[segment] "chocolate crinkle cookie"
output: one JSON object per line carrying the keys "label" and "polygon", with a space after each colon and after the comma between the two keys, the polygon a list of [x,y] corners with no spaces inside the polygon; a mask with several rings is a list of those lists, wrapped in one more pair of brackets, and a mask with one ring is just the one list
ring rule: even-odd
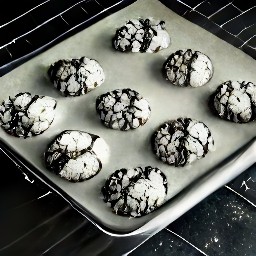
{"label": "chocolate crinkle cookie", "polygon": [[184,50],[179,50],[171,54],[168,58],[163,65],[162,70],[164,76],[166,80],[170,81],[172,84],[183,87],[199,87],[204,85],[209,82],[213,75],[213,67],[212,62],[209,57],[199,51],[195,51],[190,49],[186,49]]}
{"label": "chocolate crinkle cookie", "polygon": [[166,48],[170,45],[170,37],[168,33],[165,28],[165,21],[156,20],[151,18],[144,19],[140,18],[138,19],[133,19],[129,20],[126,24],[118,29],[117,30],[112,42],[113,42],[113,47],[117,50],[123,52],[144,52],[153,53]]}
{"label": "chocolate crinkle cookie", "polygon": [[103,69],[100,65],[96,60],[85,57],[81,57],[80,59],[62,59],[50,65],[48,71],[48,75],[55,88],[59,90],[63,96],[78,96],[83,95],[89,92],[95,88],[100,86],[105,80],[105,75]]}
{"label": "chocolate crinkle cookie", "polygon": [[256,119],[256,85],[251,82],[241,81],[226,81],[217,87],[216,91],[211,95],[209,103],[210,107],[216,115],[223,119],[231,121],[237,123],[246,123],[252,121]]}
{"label": "chocolate crinkle cookie", "polygon": [[194,119],[188,118],[179,118],[176,120],[172,120],[164,123],[153,133],[152,138],[152,147],[153,151],[159,159],[166,163],[170,165],[179,166],[184,166],[193,162],[197,159],[201,159],[210,151],[214,151],[214,141],[211,132],[207,126],[202,122]]}
{"label": "chocolate crinkle cookie", "polygon": [[160,169],[148,166],[144,168],[142,167],[132,168],[128,169],[124,168],[117,170],[106,180],[105,184],[102,188],[102,192],[105,202],[109,204],[112,208],[114,213],[133,217],[139,217],[147,214],[155,210],[161,206],[164,202],[166,197],[167,191],[167,180],[165,175]]}
{"label": "chocolate crinkle cookie", "polygon": [[9,97],[6,101],[5,99],[0,106],[0,123],[2,128],[9,134],[17,137],[21,137],[25,138],[35,136],[41,134],[46,130],[47,130],[53,121],[55,116],[55,110],[57,102],[54,98],[47,96],[36,95],[32,95],[28,92],[19,93],[13,97]]}
{"label": "chocolate crinkle cookie", "polygon": [[127,88],[125,89],[118,89],[108,92],[97,97],[96,102],[96,110],[103,124],[109,128],[121,130],[125,131],[131,129],[135,129],[139,127],[144,125],[148,120],[151,113],[151,109],[147,100],[143,98],[141,94],[131,89]]}
{"label": "chocolate crinkle cookie", "polygon": [[76,182],[83,181],[91,178],[97,174],[102,168],[102,162],[106,161],[108,157],[109,153],[109,149],[106,143],[103,139],[96,135],[81,131],[75,130],[66,130],[57,135],[55,139],[49,144],[44,156],[47,169],[58,175],[63,178],[69,181]]}

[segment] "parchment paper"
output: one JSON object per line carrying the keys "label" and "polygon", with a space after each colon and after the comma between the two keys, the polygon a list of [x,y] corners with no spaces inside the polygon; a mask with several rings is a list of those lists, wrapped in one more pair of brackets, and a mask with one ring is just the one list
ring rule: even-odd
{"label": "parchment paper", "polygon": [[[47,131],[36,137],[26,139],[11,137],[1,128],[0,135],[7,144],[37,168],[75,201],[83,206],[96,223],[118,232],[128,232],[140,227],[163,211],[163,207],[142,218],[131,218],[115,215],[107,205],[102,201],[100,190],[106,178],[116,169],[150,165],[159,167],[167,176],[169,185],[168,196],[169,200],[244,144],[254,137],[256,123],[238,124],[222,120],[211,113],[207,105],[208,98],[219,84],[227,80],[244,80],[256,83],[255,60],[236,48],[196,25],[179,16],[156,0],[139,0],[128,7],[104,19],[53,47],[12,71],[0,79],[0,101],[21,92],[27,91],[36,94],[52,96],[58,100],[55,120]],[[62,179],[46,170],[43,160],[43,154],[49,142],[64,129],[77,129],[96,134],[104,138],[110,147],[111,153],[110,161],[104,165],[102,171],[92,179],[79,183],[71,183]],[[205,158],[194,162],[191,166],[176,168],[160,162],[152,152],[150,145],[150,138],[155,129],[163,122],[180,117],[191,117],[202,121],[211,129],[215,142],[216,150],[207,154]],[[134,130],[125,132],[109,129],[102,125],[96,113],[95,106],[96,97],[101,94],[119,88],[130,88],[139,92],[149,101],[152,111],[150,119],[144,126]],[[106,73],[106,80],[101,86],[83,96],[72,98],[66,98],[60,95],[47,78],[46,73],[48,66],[59,59],[68,58],[75,58],[85,56],[98,60]],[[145,18],[152,17],[166,21],[166,28],[171,37],[171,44],[169,48],[154,54],[146,53],[123,53],[112,50],[111,41],[116,29],[124,24],[127,20],[139,17]],[[183,88],[174,86],[163,79],[160,69],[165,60],[172,52],[184,48],[189,48],[203,52],[211,58],[214,68],[214,75],[208,84],[199,88]]]}

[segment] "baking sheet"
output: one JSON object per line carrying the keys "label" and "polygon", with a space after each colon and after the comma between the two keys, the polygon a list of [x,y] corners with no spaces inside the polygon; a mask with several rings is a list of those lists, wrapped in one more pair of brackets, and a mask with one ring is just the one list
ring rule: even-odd
{"label": "baking sheet", "polygon": [[[247,124],[236,124],[222,120],[212,114],[207,105],[208,98],[219,84],[227,80],[246,80],[256,83],[255,66],[255,60],[249,56],[196,25],[179,16],[156,0],[139,0],[128,7],[100,21],[88,28],[69,38],[20,66],[0,79],[1,92],[0,97],[1,101],[20,92],[28,91],[33,94],[48,95],[57,99],[56,117],[49,129],[39,136],[26,139],[16,138],[6,134],[1,128],[0,136],[6,143],[38,169],[61,189],[68,194],[71,199],[79,203],[96,223],[111,230],[118,232],[129,232],[140,227],[168,208],[168,201],[165,206],[146,216],[139,218],[131,218],[115,215],[107,205],[102,201],[100,190],[106,178],[116,169],[150,165],[159,167],[167,176],[169,188],[167,197],[169,200],[197,179],[255,136],[255,122]],[[109,162],[104,165],[102,171],[92,179],[79,183],[71,183],[62,179],[46,170],[43,160],[43,154],[49,142],[58,134],[65,129],[77,129],[96,134],[104,138],[110,147],[111,153]],[[177,117],[190,117],[203,121],[211,130],[215,140],[216,150],[207,154],[205,158],[198,161],[189,166],[179,168],[170,166],[159,161],[151,151],[150,138],[155,129],[163,122]],[[141,93],[149,102],[152,110],[151,117],[145,125],[135,130],[125,132],[109,129],[102,125],[96,113],[95,102],[97,96],[111,90],[128,87]],[[97,59],[105,71],[106,77],[104,84],[84,96],[72,98],[66,98],[60,95],[47,78],[46,72],[49,65],[59,59],[66,58],[74,58],[84,56]],[[166,28],[171,37],[171,44],[169,48],[154,54],[144,53],[123,53],[112,50],[111,41],[116,29],[125,23],[129,19],[138,17],[151,17],[166,20]],[[211,58],[214,68],[214,76],[208,84],[199,88],[183,88],[173,86],[163,79],[160,71],[163,63],[172,52],[184,48],[191,48],[205,53]]]}

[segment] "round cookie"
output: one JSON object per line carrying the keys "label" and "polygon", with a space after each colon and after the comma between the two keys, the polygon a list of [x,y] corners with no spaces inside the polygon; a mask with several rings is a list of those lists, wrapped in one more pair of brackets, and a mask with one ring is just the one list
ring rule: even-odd
{"label": "round cookie", "polygon": [[49,144],[47,149],[44,154],[46,167],[49,170],[63,178],[69,181],[76,182],[83,181],[91,178],[97,174],[101,170],[102,166],[102,162],[106,162],[109,156],[109,149],[106,143],[103,139],[96,135],[81,131],[75,130],[65,130],[55,137],[53,141]]}
{"label": "round cookie", "polygon": [[123,52],[141,52],[154,53],[166,48],[170,45],[170,37],[168,33],[165,28],[165,21],[156,20],[151,18],[144,19],[140,18],[138,19],[131,19],[124,25],[118,29],[117,29],[112,41],[114,49]]}
{"label": "round cookie", "polygon": [[189,118],[178,118],[177,120],[173,120],[163,123],[153,134],[151,140],[152,150],[160,160],[170,165],[179,166],[184,166],[193,162],[197,159],[201,159],[210,151],[214,151],[214,141],[210,131],[208,127],[202,122]]}
{"label": "round cookie", "polygon": [[195,51],[190,49],[183,50],[179,50],[174,53],[170,55],[163,65],[162,70],[165,79],[169,81],[173,84],[178,86],[185,87],[189,86],[194,88],[202,86],[209,82],[213,75],[213,67],[212,62],[209,57],[199,51]]}
{"label": "round cookie", "polygon": [[32,95],[28,92],[19,93],[13,97],[9,97],[6,101],[5,99],[0,106],[0,123],[2,128],[9,134],[17,137],[21,137],[25,138],[35,136],[41,134],[46,130],[47,130],[53,121],[55,116],[55,109],[58,102],[53,98],[48,96]]}
{"label": "round cookie", "polygon": [[151,113],[151,109],[147,100],[142,97],[139,93],[131,89],[128,88],[124,89],[117,89],[103,94],[97,97],[96,102],[96,110],[103,124],[107,127],[124,131],[131,129],[135,129],[139,127],[144,125],[148,120]]}
{"label": "round cookie", "polygon": [[85,57],[81,57],[80,59],[63,59],[59,60],[52,64],[50,66],[48,70],[48,75],[55,88],[59,90],[63,96],[78,96],[83,95],[89,92],[95,88],[100,86],[105,80],[105,75],[103,70],[99,63],[96,60]]}
{"label": "round cookie", "polygon": [[139,217],[147,214],[155,210],[161,206],[164,202],[166,197],[167,191],[167,181],[166,176],[162,173],[160,169],[148,166],[144,168],[140,167],[128,169],[124,168],[117,170],[106,180],[105,184],[102,188],[102,193],[104,197],[104,201],[110,205],[115,213],[121,215],[127,215],[133,217]]}
{"label": "round cookie", "polygon": [[214,113],[223,119],[237,123],[246,123],[252,121],[256,119],[256,85],[251,82],[241,81],[229,81],[231,80],[225,82],[218,86],[215,92],[210,96],[210,100],[209,104]]}

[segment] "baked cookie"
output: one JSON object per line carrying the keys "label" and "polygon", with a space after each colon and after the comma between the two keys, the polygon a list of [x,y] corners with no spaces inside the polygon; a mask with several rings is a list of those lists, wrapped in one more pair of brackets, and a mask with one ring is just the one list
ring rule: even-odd
{"label": "baked cookie", "polygon": [[144,168],[142,167],[132,168],[128,169],[124,168],[117,170],[106,180],[105,184],[102,188],[102,193],[104,197],[104,201],[110,205],[115,213],[121,215],[127,215],[133,217],[139,217],[147,214],[153,211],[161,206],[164,202],[166,197],[167,191],[167,181],[166,177],[160,169],[148,166]]}
{"label": "baked cookie", "polygon": [[162,70],[165,79],[169,81],[173,84],[178,86],[185,87],[189,86],[192,87],[199,87],[204,85],[209,82],[213,75],[213,67],[212,62],[209,57],[199,51],[195,51],[190,49],[186,49],[184,50],[179,50],[174,53],[170,55],[163,65]]}
{"label": "baked cookie", "polygon": [[5,99],[0,106],[0,123],[2,128],[9,134],[17,137],[21,137],[25,138],[35,136],[41,134],[46,130],[47,130],[53,121],[55,116],[55,109],[58,102],[53,98],[48,96],[32,95],[28,92],[19,93],[13,97],[9,97],[6,101]]}
{"label": "baked cookie", "polygon": [[214,141],[211,132],[207,126],[202,122],[189,118],[179,118],[176,120],[172,120],[164,123],[153,133],[151,142],[153,151],[159,159],[166,163],[170,165],[179,166],[184,166],[193,162],[197,159],[201,159],[210,151],[214,151]]}
{"label": "baked cookie", "polygon": [[44,156],[47,169],[58,175],[63,178],[69,181],[76,182],[83,181],[91,178],[97,174],[101,170],[102,166],[102,161],[104,162],[108,157],[108,153],[109,149],[106,143],[103,139],[96,135],[81,131],[75,130],[66,130],[57,135],[55,139],[49,144]]}
{"label": "baked cookie", "polygon": [[116,30],[116,33],[112,41],[114,49],[123,52],[144,52],[153,53],[166,48],[170,45],[170,37],[168,33],[165,28],[165,21],[156,20],[151,18],[144,19],[140,18],[138,19],[132,19],[127,22],[123,26]]}
{"label": "baked cookie", "polygon": [[117,89],[103,94],[97,97],[96,102],[96,110],[103,124],[108,127],[113,129],[124,130],[135,129],[139,127],[144,125],[148,120],[151,113],[151,109],[147,100],[142,97],[139,93],[131,89],[128,88],[124,89]]}
{"label": "baked cookie", "polygon": [[50,65],[48,71],[48,75],[55,88],[59,90],[63,96],[78,96],[83,95],[89,92],[95,88],[100,86],[105,80],[105,75],[103,70],[99,63],[96,60],[85,57],[81,57],[80,59],[62,59]]}
{"label": "baked cookie", "polygon": [[211,108],[214,112],[217,115],[221,118],[227,120],[237,123],[246,123],[252,121],[256,119],[256,85],[251,82],[241,81],[226,81],[217,87],[216,91],[211,95],[209,103]]}

